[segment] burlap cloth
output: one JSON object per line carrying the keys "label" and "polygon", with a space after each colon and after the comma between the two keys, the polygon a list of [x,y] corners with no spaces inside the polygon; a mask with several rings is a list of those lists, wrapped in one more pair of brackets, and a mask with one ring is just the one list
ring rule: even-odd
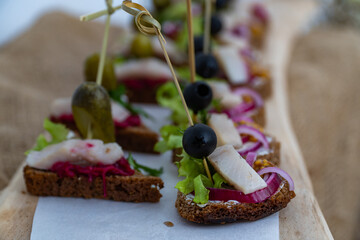
{"label": "burlap cloth", "polygon": [[[289,72],[290,104],[293,123],[314,184],[315,192],[335,239],[352,239],[355,233],[360,205],[360,176],[358,172],[360,168],[358,157],[360,153],[360,110],[359,82],[360,72],[360,34],[351,30],[319,29],[300,39],[295,49]],[[0,49],[0,189],[6,186],[12,175],[24,158],[23,152],[32,146],[36,137],[42,130],[42,122],[49,112],[49,104],[54,98],[70,96],[77,85],[83,81],[83,63],[86,56],[100,49],[103,28],[95,23],[83,23],[59,13],[48,15],[39,20],[35,26],[19,38]],[[111,32],[112,39],[110,45],[123,33],[114,28]]]}
{"label": "burlap cloth", "polygon": [[[84,60],[89,54],[100,52],[104,27],[94,22],[84,23],[60,13],[53,13],[43,17],[26,33],[0,49],[0,167],[0,190],[5,186],[18,166],[24,159],[24,151],[32,146],[37,136],[42,130],[43,119],[48,116],[51,101],[58,97],[70,97],[77,86],[84,80],[83,73]],[[121,32],[117,29],[112,29],[111,34],[112,38],[121,36]],[[115,41],[110,39],[110,46]]]}
{"label": "burlap cloth", "polygon": [[325,27],[321,27],[300,38],[295,46],[288,76],[291,117],[312,181],[318,201],[335,239],[360,239],[360,173],[360,94],[360,32],[352,29],[341,29]]}

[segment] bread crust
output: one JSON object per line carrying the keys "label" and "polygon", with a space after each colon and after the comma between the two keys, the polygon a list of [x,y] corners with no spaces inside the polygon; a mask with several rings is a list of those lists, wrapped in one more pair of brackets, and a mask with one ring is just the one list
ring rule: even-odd
{"label": "bread crust", "polygon": [[158,87],[154,87],[152,88],[143,88],[137,89],[127,88],[126,90],[126,94],[129,99],[130,102],[138,103],[157,104],[156,95],[156,94]]}
{"label": "bread crust", "polygon": [[257,124],[263,127],[265,126],[266,122],[265,113],[265,109],[264,107],[260,107],[256,112],[256,113],[251,116],[251,119]]}
{"label": "bread crust", "polygon": [[184,193],[178,192],[177,198],[175,205],[180,216],[189,221],[204,224],[221,224],[230,223],[243,220],[250,221],[254,221],[270,215],[286,207],[290,200],[295,197],[295,193],[289,190],[289,185],[284,179],[283,181],[281,189],[275,194],[264,202],[258,203],[243,203],[231,204],[223,202],[209,202],[204,206],[199,206],[190,199],[187,199]]}
{"label": "bread crust", "polygon": [[158,134],[150,130],[144,125],[139,125],[141,126],[122,128],[116,128],[116,142],[124,149],[130,151],[149,153],[155,154],[159,154],[159,152],[154,151],[154,145],[158,142],[159,138]]}
{"label": "bread crust", "polygon": [[106,176],[106,189],[107,195],[104,197],[103,181],[101,177],[97,177],[90,181],[86,176],[68,177],[59,177],[56,173],[49,171],[36,169],[29,166],[24,166],[24,177],[27,190],[30,194],[38,196],[50,196],[71,197],[92,198],[112,200],[116,201],[135,202],[158,202],[162,196],[159,191],[164,185],[160,177],[146,176],[138,172],[131,176],[124,176],[114,175]]}

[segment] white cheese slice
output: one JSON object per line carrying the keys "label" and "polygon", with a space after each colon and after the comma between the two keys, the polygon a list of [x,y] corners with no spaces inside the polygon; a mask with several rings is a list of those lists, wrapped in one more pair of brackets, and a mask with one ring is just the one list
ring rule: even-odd
{"label": "white cheese slice", "polygon": [[216,81],[209,81],[208,83],[210,86],[212,90],[214,100],[215,99],[220,99],[220,105],[225,108],[227,109],[235,107],[242,103],[242,99],[241,96],[232,93],[230,86],[226,82]]}
{"label": "white cheese slice", "polygon": [[112,100],[111,101],[111,109],[112,117],[114,121],[121,122],[125,120],[126,120],[126,118],[130,116],[130,114],[128,110],[118,103]]}
{"label": "white cheese slice", "polygon": [[71,105],[72,99],[70,98],[57,98],[59,99],[55,99],[51,104],[50,109],[50,114],[53,116],[58,117],[62,115],[67,115],[72,114],[72,110]]}
{"label": "white cheese slice", "polygon": [[82,165],[94,165],[99,163],[106,164],[112,164],[114,163],[124,156],[122,148],[116,143],[109,143],[105,144],[100,140],[88,140],[70,139],[72,140],[67,140],[60,143],[51,145],[47,147],[40,151],[33,151],[29,153],[26,159],[27,164],[32,167],[40,169],[50,169],[54,163],[61,161],[62,162],[69,162],[73,164]]}
{"label": "white cheese slice", "polygon": [[217,136],[217,146],[221,146],[224,145],[229,144],[235,147],[236,148],[240,148],[242,145],[242,141],[240,135],[236,129],[232,120],[228,118],[229,117],[225,114],[211,114],[210,118],[209,119],[208,124],[215,132]]}
{"label": "white cheese slice", "polygon": [[226,45],[229,45],[237,47],[238,49],[242,49],[250,46],[249,41],[250,40],[245,39],[245,38],[234,35],[231,30],[226,30],[228,31],[224,31],[219,37],[220,41],[221,42]]}
{"label": "white cheese slice", "polygon": [[[63,115],[68,115],[72,114],[72,103],[71,105],[72,99],[70,98],[60,98],[53,101],[50,108],[50,115],[52,116],[59,117]],[[111,101],[111,107],[112,117],[114,121],[121,122],[125,120],[130,114],[128,110],[118,103],[112,100]]]}
{"label": "white cheese slice", "polygon": [[240,155],[234,148],[232,145],[225,145],[215,149],[215,150],[208,158],[211,163],[217,171],[219,173],[236,189],[246,194],[252,193],[256,191],[267,187],[266,183],[261,177]]}
{"label": "white cheese slice", "polygon": [[168,65],[159,59],[153,58],[146,58],[144,59],[130,60],[120,65],[116,65],[115,68],[117,79],[121,80],[130,77],[146,77],[150,79],[157,78],[161,78],[172,79],[172,75]]}
{"label": "white cheese slice", "polygon": [[248,80],[248,72],[246,64],[240,53],[240,49],[237,47],[227,46],[223,46],[225,47],[220,47],[216,49],[215,55],[229,81],[233,84],[243,84],[247,82]]}

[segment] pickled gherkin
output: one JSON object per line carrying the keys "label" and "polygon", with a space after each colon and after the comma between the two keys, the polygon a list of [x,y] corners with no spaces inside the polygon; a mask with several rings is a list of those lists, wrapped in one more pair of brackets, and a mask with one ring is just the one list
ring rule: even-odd
{"label": "pickled gherkin", "polygon": [[106,90],[101,86],[93,82],[84,82],[76,89],[73,95],[72,100],[72,110],[74,118],[76,125],[80,132],[83,138],[88,138],[99,139],[104,141],[104,143],[115,142],[115,136],[114,123],[112,118],[111,109],[111,105],[109,96]]}
{"label": "pickled gherkin", "polygon": [[[102,79],[102,85],[105,89],[109,91],[115,89],[117,85],[116,77],[113,64],[113,60],[110,58],[106,57],[104,67]],[[87,58],[85,62],[84,75],[85,73],[85,81],[92,82],[96,82],[97,75],[99,62],[100,62],[100,58],[99,54],[95,53]]]}
{"label": "pickled gherkin", "polygon": [[135,57],[142,58],[151,57],[153,54],[153,50],[152,43],[149,37],[146,36],[140,33],[139,33],[135,35],[132,41],[131,48],[131,54],[135,56]]}

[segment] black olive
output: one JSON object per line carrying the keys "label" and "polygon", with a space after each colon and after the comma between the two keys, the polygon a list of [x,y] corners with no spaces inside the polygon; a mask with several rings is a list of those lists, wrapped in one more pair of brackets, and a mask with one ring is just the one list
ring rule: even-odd
{"label": "black olive", "polygon": [[194,39],[194,49],[195,53],[201,52],[203,51],[204,43],[204,36],[202,35],[197,35],[199,36],[195,36]]}
{"label": "black olive", "polygon": [[196,63],[196,73],[201,76],[205,78],[211,78],[217,75],[219,68],[216,58],[211,54],[198,53],[197,52],[195,61]]}
{"label": "black olive", "polygon": [[211,18],[211,34],[214,35],[218,34],[222,29],[222,23],[220,19],[217,15],[213,15]]}
{"label": "black olive", "polygon": [[218,9],[222,9],[226,8],[229,2],[229,0],[216,0],[216,1],[215,5],[216,9],[220,10]]}
{"label": "black olive", "polygon": [[182,141],[183,147],[186,153],[191,156],[195,158],[201,158],[209,156],[215,149],[217,144],[217,137],[213,129],[206,125],[201,123],[199,123],[186,129],[184,133]]}
{"label": "black olive", "polygon": [[211,103],[212,99],[212,91],[209,85],[206,83],[202,81],[197,81],[186,86],[183,92],[184,97],[188,107],[194,111],[195,113],[206,108]]}

